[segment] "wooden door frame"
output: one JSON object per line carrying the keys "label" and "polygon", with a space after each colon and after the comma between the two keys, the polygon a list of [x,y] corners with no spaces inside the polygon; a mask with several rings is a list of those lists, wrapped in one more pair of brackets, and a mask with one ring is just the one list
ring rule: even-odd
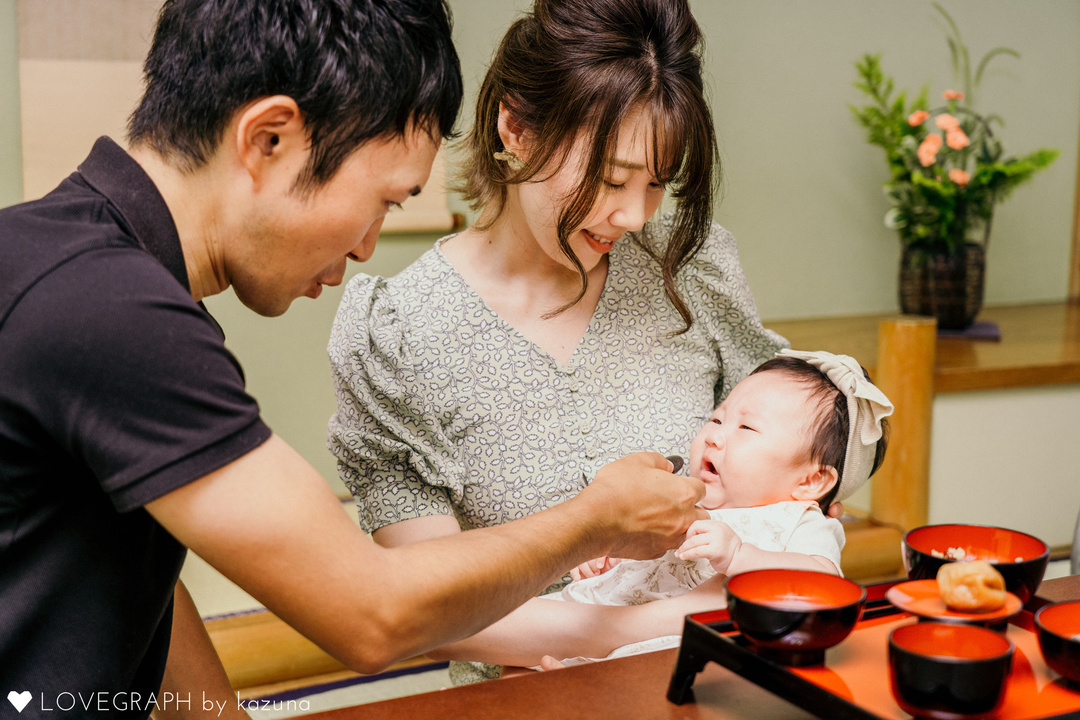
{"label": "wooden door frame", "polygon": [[1070,261],[1070,269],[1068,291],[1068,300],[1073,303],[1080,303],[1080,152],[1078,155],[1074,208],[1074,218],[1072,234],[1072,243]]}

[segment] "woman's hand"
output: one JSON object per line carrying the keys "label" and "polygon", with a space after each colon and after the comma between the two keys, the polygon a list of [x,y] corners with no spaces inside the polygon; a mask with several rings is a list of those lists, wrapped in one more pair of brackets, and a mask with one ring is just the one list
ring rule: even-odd
{"label": "woman's hand", "polygon": [[562,662],[549,655],[546,655],[541,659],[540,666],[541,671],[547,671],[564,668],[565,666]]}
{"label": "woman's hand", "polygon": [[840,519],[844,513],[844,507],[842,503],[838,502],[834,502],[827,508],[827,516],[836,519]]}
{"label": "woman's hand", "polygon": [[598,576],[606,572],[624,560],[621,558],[615,558],[604,556],[589,561],[574,568],[569,572],[571,576],[575,581]]}

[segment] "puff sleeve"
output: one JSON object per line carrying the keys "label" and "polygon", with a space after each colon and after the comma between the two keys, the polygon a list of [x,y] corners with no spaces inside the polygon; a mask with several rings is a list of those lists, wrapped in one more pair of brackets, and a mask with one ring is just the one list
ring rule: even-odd
{"label": "puff sleeve", "polygon": [[760,364],[774,356],[780,349],[789,347],[789,343],[780,335],[764,328],[740,263],[735,239],[732,234],[713,222],[712,230],[701,248],[684,269],[682,287],[696,322],[700,321],[716,353],[722,371],[714,393],[714,404],[718,404],[734,386]]}
{"label": "puff sleeve", "polygon": [[459,448],[449,440],[439,418],[435,395],[424,391],[423,373],[416,372],[408,337],[408,322],[398,311],[384,278],[358,275],[351,280],[342,298],[328,345],[337,408],[329,423],[328,449],[336,456],[339,475],[356,499],[361,527],[368,532],[402,520],[431,515],[454,515],[452,500],[463,492],[464,469]]}

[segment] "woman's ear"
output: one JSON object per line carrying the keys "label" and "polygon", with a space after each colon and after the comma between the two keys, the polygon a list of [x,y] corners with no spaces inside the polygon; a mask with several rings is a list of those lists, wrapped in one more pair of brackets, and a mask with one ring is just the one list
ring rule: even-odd
{"label": "woman's ear", "polygon": [[826,495],[835,485],[838,481],[838,474],[835,468],[831,466],[819,465],[802,477],[792,494],[793,499],[806,501],[819,499]]}
{"label": "woman's ear", "polygon": [[527,151],[525,132],[523,127],[514,114],[512,109],[500,102],[499,108],[498,127],[499,135],[505,150],[513,153],[525,160]]}

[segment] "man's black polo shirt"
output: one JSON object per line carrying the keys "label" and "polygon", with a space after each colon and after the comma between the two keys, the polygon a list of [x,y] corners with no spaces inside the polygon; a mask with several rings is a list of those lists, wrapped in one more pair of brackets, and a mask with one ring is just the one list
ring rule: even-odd
{"label": "man's black polo shirt", "polygon": [[246,454],[270,437],[254,400],[245,393],[241,368],[224,346],[221,330],[201,305],[192,300],[176,228],[163,198],[137,163],[113,142],[103,137],[77,171],[43,199],[0,210],[0,686],[0,718],[13,710],[6,698],[8,691],[32,693],[22,717],[63,712],[74,697],[79,704],[65,715],[145,716],[145,699],[159,689],[171,628],[171,598],[185,551],[141,506]]}

